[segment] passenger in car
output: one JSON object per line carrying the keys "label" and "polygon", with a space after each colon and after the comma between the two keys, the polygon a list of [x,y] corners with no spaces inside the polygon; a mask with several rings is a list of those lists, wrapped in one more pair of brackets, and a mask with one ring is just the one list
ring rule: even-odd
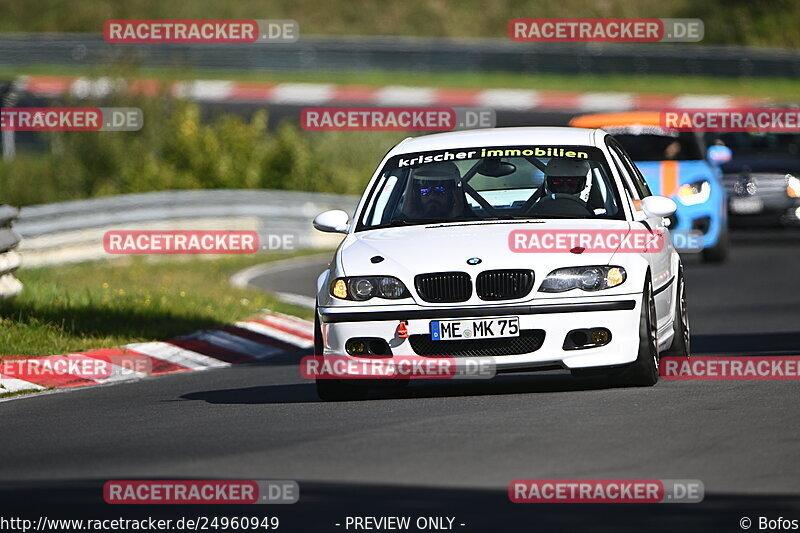
{"label": "passenger in car", "polygon": [[592,185],[591,174],[591,167],[588,162],[554,158],[549,161],[544,169],[545,179],[540,188],[534,195],[539,196],[530,211],[531,214],[561,214],[578,216],[595,214],[587,202],[590,197]]}

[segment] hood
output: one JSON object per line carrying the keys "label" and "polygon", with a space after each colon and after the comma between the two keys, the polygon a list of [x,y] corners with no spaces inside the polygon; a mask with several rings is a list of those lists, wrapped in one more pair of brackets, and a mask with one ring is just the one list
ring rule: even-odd
{"label": "hood", "polygon": [[[629,222],[621,220],[541,220],[533,222],[467,223],[402,227],[371,230],[348,235],[341,247],[340,254],[345,275],[392,275],[413,286],[413,277],[419,273],[453,271],[463,271],[475,275],[484,270],[524,268],[534,270],[537,283],[555,268],[593,264],[600,265],[609,263],[614,253],[521,253],[510,251],[509,235],[512,230],[521,229],[550,230],[587,230],[606,229],[630,232]],[[480,258],[480,264],[468,265],[467,259]],[[370,260],[376,255],[385,259],[375,264]]]}

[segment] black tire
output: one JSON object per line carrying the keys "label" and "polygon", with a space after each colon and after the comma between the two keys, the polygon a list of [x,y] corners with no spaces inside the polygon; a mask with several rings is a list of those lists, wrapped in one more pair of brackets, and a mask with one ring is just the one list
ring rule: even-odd
{"label": "black tire", "polygon": [[[355,385],[351,385],[335,379],[321,379],[317,378],[315,381],[316,385],[316,391],[319,398],[324,401],[351,401],[365,399],[368,393],[368,388]],[[314,345],[314,355],[322,355],[324,347],[318,311],[315,310]]]}
{"label": "black tire", "polygon": [[648,274],[643,292],[639,329],[639,343],[637,359],[632,363],[614,370],[611,375],[612,384],[619,386],[654,386],[659,380],[657,337],[655,303],[652,293],[652,284]]}
{"label": "black tire", "polygon": [[690,331],[687,306],[686,303],[686,294],[684,278],[682,268],[678,274],[676,289],[676,295],[674,336],[671,347],[661,355],[671,357],[690,357]]}
{"label": "black tire", "polygon": [[324,341],[322,336],[321,327],[319,316],[318,308],[315,308],[314,333],[314,355],[322,355],[324,348]]}
{"label": "black tire", "polygon": [[703,261],[707,263],[723,263],[726,261],[729,254],[729,236],[727,226],[721,232],[716,245],[710,248],[703,249],[702,256]]}

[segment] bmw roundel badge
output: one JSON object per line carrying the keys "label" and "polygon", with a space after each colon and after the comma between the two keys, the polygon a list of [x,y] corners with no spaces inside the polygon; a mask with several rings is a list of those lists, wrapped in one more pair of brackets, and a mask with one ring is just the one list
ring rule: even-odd
{"label": "bmw roundel badge", "polygon": [[482,261],[481,259],[477,257],[472,257],[474,258],[470,258],[465,262],[470,265],[476,265],[481,263]]}

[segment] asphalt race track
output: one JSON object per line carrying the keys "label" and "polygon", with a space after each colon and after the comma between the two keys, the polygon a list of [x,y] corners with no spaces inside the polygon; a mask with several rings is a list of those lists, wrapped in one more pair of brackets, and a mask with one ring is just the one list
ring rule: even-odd
{"label": "asphalt race track", "polygon": [[[363,402],[323,403],[317,400],[313,385],[299,377],[296,353],[256,364],[21,399],[0,404],[0,499],[4,514],[86,517],[200,514],[277,515],[283,531],[342,531],[346,515],[455,516],[456,531],[506,531],[514,524],[517,531],[738,531],[741,517],[800,518],[800,418],[797,381],[661,381],[655,388],[605,389],[600,383],[552,373],[500,377],[489,382],[417,383],[402,391],[382,392]],[[684,256],[695,354],[800,354],[799,233],[737,233],[730,262],[723,266],[704,265],[692,256]],[[300,502],[291,506],[205,507],[159,507],[113,506],[102,503],[102,483],[108,479],[291,479],[300,482]],[[558,479],[699,479],[705,483],[706,499],[700,504],[550,505],[510,504],[506,493],[509,482],[519,478]],[[319,263],[255,279],[256,284],[271,289],[313,296],[314,275],[322,269]]]}

